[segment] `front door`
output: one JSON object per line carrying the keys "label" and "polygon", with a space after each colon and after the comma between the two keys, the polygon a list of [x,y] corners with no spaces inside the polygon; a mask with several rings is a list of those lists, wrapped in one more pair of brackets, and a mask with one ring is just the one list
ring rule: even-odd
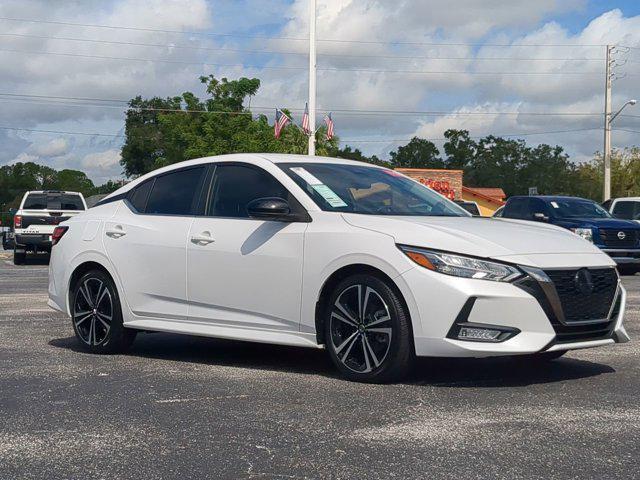
{"label": "front door", "polygon": [[305,223],[290,223],[250,219],[245,206],[256,198],[281,197],[298,206],[297,202],[271,174],[255,166],[244,164],[223,164],[216,167],[205,216],[195,218],[191,227],[187,249],[189,316],[191,321],[211,323],[221,326],[299,331],[302,288],[302,270]]}

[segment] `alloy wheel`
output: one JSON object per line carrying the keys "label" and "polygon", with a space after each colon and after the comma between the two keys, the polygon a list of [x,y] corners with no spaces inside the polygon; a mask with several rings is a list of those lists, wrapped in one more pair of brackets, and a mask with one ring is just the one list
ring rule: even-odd
{"label": "alloy wheel", "polygon": [[94,346],[102,344],[107,338],[110,331],[113,318],[113,301],[111,293],[103,281],[97,278],[89,278],[84,280],[77,290],[74,303],[73,316],[74,326],[79,338],[87,345]]}
{"label": "alloy wheel", "polygon": [[367,285],[357,284],[348,287],[339,294],[332,308],[330,318],[330,333],[333,350],[337,358],[345,367],[354,372],[362,374],[371,372],[382,365],[388,355],[391,344],[392,334],[392,324],[388,306],[377,291]]}

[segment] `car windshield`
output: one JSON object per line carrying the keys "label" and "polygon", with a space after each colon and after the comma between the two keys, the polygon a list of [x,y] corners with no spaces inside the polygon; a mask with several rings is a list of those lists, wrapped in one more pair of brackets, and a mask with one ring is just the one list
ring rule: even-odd
{"label": "car windshield", "polygon": [[424,186],[392,170],[366,166],[325,163],[287,163],[279,165],[314,201],[322,210],[329,211],[377,215],[420,216],[454,216],[458,217],[471,216],[464,209]]}
{"label": "car windshield", "polygon": [[28,195],[24,202],[23,209],[28,210],[84,210],[85,208],[83,203],[79,195],[75,194],[45,193],[33,193]]}
{"label": "car windshield", "polygon": [[597,203],[592,201],[581,199],[559,199],[550,201],[549,203],[555,216],[559,218],[611,218],[611,215]]}

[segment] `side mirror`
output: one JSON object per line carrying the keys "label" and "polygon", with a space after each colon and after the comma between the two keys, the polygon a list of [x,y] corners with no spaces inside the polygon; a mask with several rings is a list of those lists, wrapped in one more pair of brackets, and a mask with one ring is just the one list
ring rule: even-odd
{"label": "side mirror", "polygon": [[548,222],[550,218],[543,213],[534,213],[533,218],[535,221],[544,222]]}
{"label": "side mirror", "polygon": [[289,221],[293,220],[289,216],[291,212],[290,206],[286,200],[276,197],[271,197],[269,198],[261,198],[253,200],[247,204],[247,210],[250,217],[256,219],[279,221]]}

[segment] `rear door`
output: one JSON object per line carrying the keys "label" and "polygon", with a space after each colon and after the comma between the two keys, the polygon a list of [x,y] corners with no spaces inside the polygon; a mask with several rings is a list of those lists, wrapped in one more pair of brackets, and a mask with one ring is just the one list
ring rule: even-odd
{"label": "rear door", "polygon": [[187,236],[198,206],[199,196],[205,176],[206,166],[196,166],[168,172],[146,181],[131,191],[127,199],[123,201],[114,217],[105,223],[104,236],[105,248],[124,288],[123,294],[132,312],[139,317],[175,320],[187,320],[186,272],[186,248]]}
{"label": "rear door", "polygon": [[299,330],[304,238],[307,223],[290,223],[260,220],[249,218],[246,207],[249,202],[258,198],[279,197],[286,199],[294,210],[303,208],[279,181],[268,172],[253,165],[239,163],[229,164],[217,165],[212,181],[205,215],[196,218],[191,227],[187,248],[189,315],[191,321],[211,323],[220,326],[227,326],[295,331]]}

